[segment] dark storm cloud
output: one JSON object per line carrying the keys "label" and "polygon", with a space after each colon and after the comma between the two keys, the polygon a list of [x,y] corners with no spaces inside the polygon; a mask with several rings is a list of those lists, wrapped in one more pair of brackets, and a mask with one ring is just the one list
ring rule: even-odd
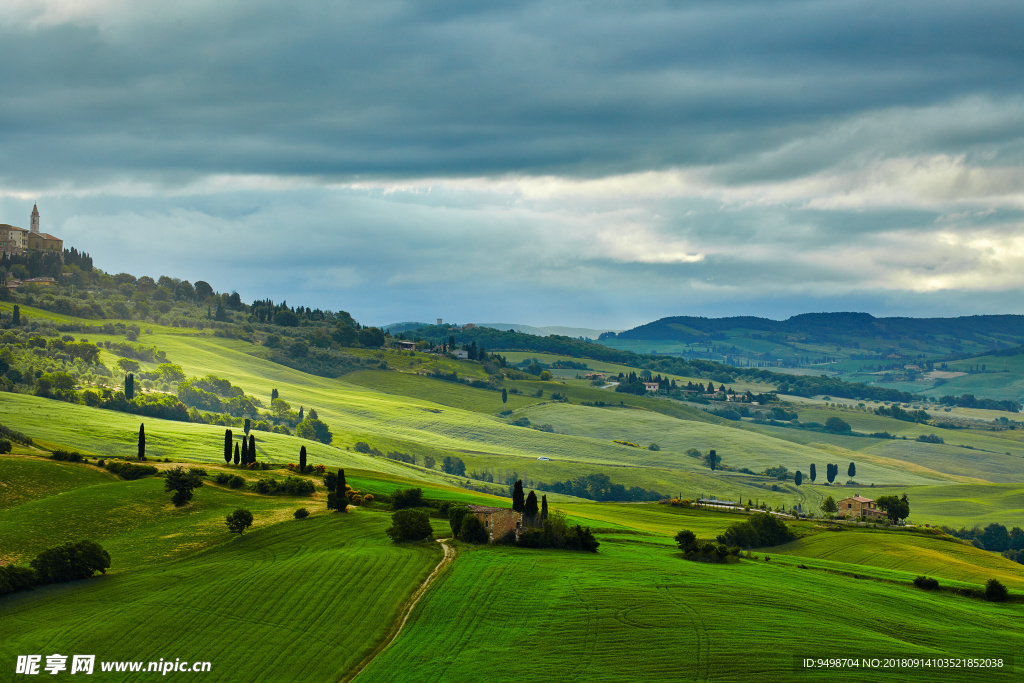
{"label": "dark storm cloud", "polygon": [[[121,7],[76,17],[69,23],[6,22],[0,35],[0,86],[6,94],[0,122],[7,134],[0,150],[8,183],[82,183],[85,171],[93,179],[135,174],[167,180],[207,173],[360,176],[470,175],[515,172],[596,175],[675,166],[718,164],[779,148],[862,112],[878,109],[927,106],[975,95],[999,99],[1023,89],[1022,45],[1017,34],[1024,12],[1020,3],[727,2],[723,3],[502,3],[491,8],[475,3],[245,3],[151,15]],[[1020,137],[1020,122],[1002,131],[962,131],[946,144],[963,148]],[[765,168],[760,175],[784,175],[820,169],[832,161],[815,154],[799,163]]]}
{"label": "dark storm cloud", "polygon": [[115,0],[11,0],[0,7],[0,221],[21,224],[37,200],[47,229],[89,252],[105,270],[209,280],[217,289],[349,311],[370,324],[432,317],[625,328],[662,315],[747,313],[782,316],[808,310],[869,308],[874,313],[1020,312],[1024,272],[1024,45],[1018,36],[1024,12],[1020,2],[504,2],[372,3],[181,0],[161,5]]}

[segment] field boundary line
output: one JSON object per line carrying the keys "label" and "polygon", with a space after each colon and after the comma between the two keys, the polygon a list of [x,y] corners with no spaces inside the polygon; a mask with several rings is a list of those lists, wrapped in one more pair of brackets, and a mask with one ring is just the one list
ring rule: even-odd
{"label": "field boundary line", "polygon": [[437,542],[444,548],[444,556],[407,602],[402,612],[382,641],[352,670],[340,679],[339,683],[349,683],[353,680],[380,654],[391,645],[401,632],[406,624],[413,610],[433,582],[454,558],[455,554],[454,548],[446,541],[450,539],[438,539]]}

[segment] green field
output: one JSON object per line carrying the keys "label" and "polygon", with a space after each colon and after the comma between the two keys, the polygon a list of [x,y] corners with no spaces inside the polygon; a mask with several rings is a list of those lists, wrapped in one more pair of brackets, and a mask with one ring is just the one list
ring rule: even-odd
{"label": "green field", "polygon": [[[919,591],[907,585],[855,579],[823,571],[807,570],[775,561],[744,561],[737,565],[707,565],[682,561],[671,546],[636,537],[605,539],[598,555],[568,559],[558,553],[496,548],[461,550],[451,569],[417,606],[406,634],[380,655],[358,680],[487,681],[533,678],[549,681],[782,680],[834,680],[835,672],[795,673],[793,661],[796,657],[959,656],[1009,656],[1024,647],[1024,637],[1012,622],[1020,609]],[[901,680],[968,680],[937,677],[934,671],[901,671]],[[1013,680],[1020,673],[1006,672],[999,678],[988,673],[973,680]],[[858,629],[841,628],[845,615],[858,615]]]}
{"label": "green field", "polygon": [[[314,376],[267,361],[265,347],[197,330],[148,325],[139,342],[159,347],[190,376],[218,375],[268,405],[274,388],[293,407],[315,408],[335,436],[330,446],[270,432],[254,431],[262,472],[223,465],[224,427],[146,418],[18,393],[0,393],[0,423],[26,433],[40,445],[0,457],[0,562],[25,563],[43,549],[87,537],[103,544],[114,560],[107,575],[0,598],[0,668],[32,651],[94,653],[104,660],[179,658],[213,662],[208,680],[339,681],[386,642],[407,602],[443,557],[438,543],[393,544],[383,532],[391,522],[386,497],[398,489],[419,486],[430,500],[508,506],[508,498],[470,490],[470,486],[507,496],[512,474],[532,487],[602,472],[615,483],[690,498],[707,496],[816,511],[826,496],[908,494],[912,525],[1024,525],[1024,431],[940,430],[807,399],[794,406],[803,422],[839,416],[860,432],[888,432],[908,439],[877,439],[726,420],[679,401],[614,393],[560,370],[553,381],[503,379],[508,394],[426,377],[433,369],[486,380],[482,364],[415,353],[353,349],[353,356],[385,361],[388,370],[360,370],[335,378]],[[399,636],[372,659],[356,681],[500,681],[530,678],[555,681],[834,680],[835,672],[796,672],[793,658],[837,656],[1009,656],[1023,648],[1024,566],[966,544],[900,529],[835,527],[817,520],[787,521],[800,538],[728,566],[683,561],[672,539],[683,528],[711,541],[745,514],[650,503],[600,503],[549,493],[551,509],[593,530],[601,544],[597,554],[456,544],[456,556],[424,593]],[[242,475],[249,484],[267,475],[283,478],[305,444],[311,464],[346,468],[348,484],[381,500],[344,516],[329,512],[321,479],[311,497],[267,496],[205,482],[188,506],[174,508],[159,476],[125,482],[92,464],[61,463],[44,457],[49,448],[75,449],[91,457],[134,456],[139,423],[145,422],[148,458],[162,470],[183,463]],[[1013,601],[997,604],[945,590],[929,594],[910,583],[919,574],[937,577],[945,588],[980,588],[993,577],[1009,587]],[[911,680],[1019,680],[1021,671],[943,677],[940,671],[903,670],[899,678]],[[800,486],[756,473],[780,464],[807,475],[814,462],[818,479]],[[253,511],[255,526],[239,539],[226,530],[224,516],[240,506]],[[416,465],[357,452],[360,443],[413,455]],[[690,450],[716,450],[729,469],[712,470]],[[466,476],[445,475],[438,467],[446,455],[464,460]],[[826,463],[841,465],[835,485],[824,486]],[[24,307],[28,319],[73,320]],[[551,363],[557,356],[509,352],[509,361],[532,357]],[[632,369],[585,360],[591,368],[608,372]],[[920,434],[942,435],[945,445],[916,442]],[[435,537],[449,534],[447,521],[433,517]],[[856,462],[856,483],[846,485],[846,466]],[[298,506],[312,511],[305,521],[292,518]],[[104,350],[101,358],[112,368],[118,356]],[[89,332],[92,341],[124,339]]]}

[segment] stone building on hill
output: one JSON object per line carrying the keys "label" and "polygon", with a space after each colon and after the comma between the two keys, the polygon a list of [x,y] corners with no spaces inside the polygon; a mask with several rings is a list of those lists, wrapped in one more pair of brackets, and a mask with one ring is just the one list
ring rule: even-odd
{"label": "stone building on hill", "polygon": [[488,541],[492,542],[503,537],[510,531],[514,531],[517,539],[522,528],[522,514],[510,509],[479,505],[468,505],[467,507],[481,522],[488,533]]}
{"label": "stone building on hill", "polygon": [[885,517],[885,513],[877,508],[874,500],[866,497],[862,497],[858,494],[853,497],[843,499],[837,502],[838,509],[837,514],[848,517],[857,518],[863,516],[869,519],[874,519]]}
{"label": "stone building on hill", "polygon": [[0,251],[7,255],[22,255],[26,250],[56,253],[63,258],[63,240],[54,236],[40,231],[40,215],[35,204],[30,219],[30,230],[7,224],[0,224]]}

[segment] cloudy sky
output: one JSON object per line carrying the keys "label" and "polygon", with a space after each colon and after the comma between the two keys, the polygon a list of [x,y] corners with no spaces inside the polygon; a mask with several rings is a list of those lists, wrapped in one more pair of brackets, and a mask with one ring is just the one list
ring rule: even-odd
{"label": "cloudy sky", "polygon": [[26,226],[33,202],[38,202],[44,230],[87,252],[104,270],[207,280],[218,290],[348,311],[367,325],[410,320],[490,321],[625,328],[667,315],[761,315],[778,318],[805,311],[860,310],[879,315],[957,315],[1024,311],[1024,3],[1011,2],[781,2],[722,0],[711,2],[371,2],[240,0],[141,3],[130,0],[7,0],[0,5],[0,221]]}

